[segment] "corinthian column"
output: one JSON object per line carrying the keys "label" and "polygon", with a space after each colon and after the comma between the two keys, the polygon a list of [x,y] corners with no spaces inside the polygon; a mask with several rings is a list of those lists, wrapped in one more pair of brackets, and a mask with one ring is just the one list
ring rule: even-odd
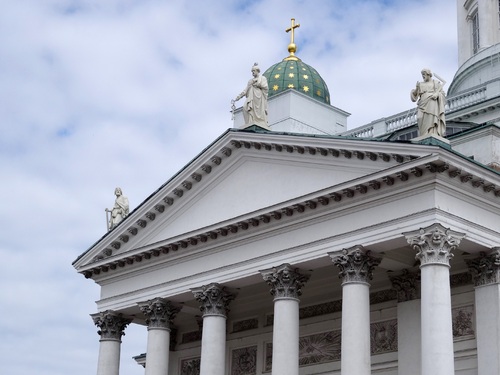
{"label": "corinthian column", "polygon": [[201,304],[200,309],[203,314],[203,321],[200,375],[225,375],[226,320],[229,303],[236,297],[227,291],[224,287],[216,283],[212,283],[197,289],[191,289],[195,297]]}
{"label": "corinthian column", "polygon": [[120,352],[121,338],[124,334],[124,329],[132,320],[124,317],[120,314],[110,310],[102,312],[90,315],[91,316],[96,326],[99,328],[98,333],[100,336],[100,345],[98,361],[97,375],[119,375]]}
{"label": "corinthian column", "polygon": [[340,269],[339,276],[342,280],[342,312],[341,355],[341,375],[369,375],[371,371],[370,326],[369,282],[372,278],[373,269],[380,263],[381,259],[371,256],[371,252],[358,245],[348,249],[344,249],[341,254],[335,253],[329,253],[333,263]]}
{"label": "corinthian column", "polygon": [[146,361],[146,366],[145,375],[168,375],[169,355],[170,333],[172,321],[180,310],[180,307],[175,306],[168,300],[161,298],[157,298],[152,300],[138,304],[146,319],[148,326],[148,335]]}
{"label": "corinthian column", "polygon": [[310,276],[300,273],[299,269],[291,267],[289,264],[283,264],[278,267],[260,271],[264,279],[271,287],[270,293],[274,296],[274,314],[273,339],[272,375],[279,375],[283,374],[292,375],[298,375],[299,371],[299,297],[301,294],[301,289]]}
{"label": "corinthian column", "polygon": [[452,325],[450,284],[449,280],[450,272],[449,260],[453,257],[452,251],[458,246],[465,234],[452,231],[439,224],[435,224],[417,231],[404,233],[408,242],[417,252],[416,258],[420,260],[421,278],[421,335],[422,375],[454,375],[454,359]]}
{"label": "corinthian column", "polygon": [[500,330],[498,322],[500,321],[500,247],[497,247],[487,254],[482,254],[477,259],[465,260],[475,280],[475,286],[476,336],[477,340],[478,364],[478,375],[496,375],[500,374]]}

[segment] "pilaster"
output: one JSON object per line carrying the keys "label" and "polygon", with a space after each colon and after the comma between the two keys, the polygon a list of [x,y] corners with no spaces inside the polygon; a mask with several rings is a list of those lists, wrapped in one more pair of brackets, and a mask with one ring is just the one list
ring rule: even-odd
{"label": "pilaster", "polygon": [[476,287],[475,292],[476,332],[478,359],[478,375],[498,375],[500,372],[500,327],[497,325],[500,320],[500,247],[496,247],[487,253],[481,253],[480,256],[474,259],[467,259],[466,262],[474,278]]}
{"label": "pilaster", "polygon": [[399,274],[389,276],[392,286],[396,290],[398,299],[397,311],[398,327],[398,373],[420,375],[421,373],[421,311],[420,288],[420,271],[410,271],[405,269]]}

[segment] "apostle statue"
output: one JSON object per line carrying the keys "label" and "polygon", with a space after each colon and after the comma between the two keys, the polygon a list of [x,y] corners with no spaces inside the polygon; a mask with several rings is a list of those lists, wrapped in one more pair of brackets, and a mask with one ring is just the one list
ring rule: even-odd
{"label": "apostle statue", "polygon": [[436,135],[442,137],[446,136],[445,109],[445,94],[442,88],[446,82],[436,75],[439,81],[432,79],[433,75],[430,69],[425,68],[421,71],[423,82],[417,82],[415,89],[411,90],[411,100],[415,103],[418,99],[417,106],[417,119],[419,136]]}
{"label": "apostle statue", "polygon": [[268,112],[268,83],[266,78],[260,74],[260,69],[257,63],[255,63],[251,70],[253,78],[249,80],[246,88],[234,99],[233,103],[239,100],[246,95],[246,100],[243,109],[243,114],[245,122],[245,127],[256,125],[269,130],[267,118]]}
{"label": "apostle statue", "polygon": [[108,216],[108,212],[111,213],[111,217],[107,220],[108,222],[108,230],[110,230],[117,226],[129,213],[129,203],[128,198],[123,195],[121,188],[117,187],[115,190],[116,200],[115,198],[115,203],[112,209],[110,210],[107,208],[105,209],[107,218]]}

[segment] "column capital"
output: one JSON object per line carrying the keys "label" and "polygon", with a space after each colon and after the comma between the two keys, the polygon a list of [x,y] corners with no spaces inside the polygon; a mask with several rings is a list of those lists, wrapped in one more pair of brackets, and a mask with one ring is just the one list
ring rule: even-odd
{"label": "column capital", "polygon": [[416,259],[420,260],[421,267],[430,264],[444,265],[450,267],[449,262],[453,256],[452,251],[456,249],[465,235],[464,233],[456,232],[444,227],[441,224],[437,223],[427,227],[415,231],[403,233],[406,238],[408,243],[417,251]]}
{"label": "column capital", "polygon": [[500,247],[494,247],[490,252],[486,253],[482,252],[479,257],[471,259],[464,259],[469,269],[473,276],[476,286],[481,286],[485,285],[498,284],[500,283]]}
{"label": "column capital", "polygon": [[371,255],[371,251],[364,249],[360,244],[347,249],[343,249],[341,255],[337,252],[329,253],[333,263],[335,265],[339,268],[339,276],[342,280],[342,284],[353,283],[364,283],[369,284],[369,282],[372,278],[374,268],[381,262],[381,258],[376,258]]}
{"label": "column capital", "polygon": [[122,336],[125,335],[124,330],[128,324],[132,323],[132,319],[124,317],[121,313],[117,313],[111,310],[106,310],[106,311],[93,314],[91,316],[95,324],[99,329],[97,333],[99,334],[102,340],[109,340],[120,341]]}
{"label": "column capital", "polygon": [[228,291],[221,285],[217,283],[212,283],[201,287],[192,289],[192,291],[196,300],[201,303],[200,309],[203,313],[203,317],[208,316],[220,316],[227,317],[229,310],[228,306],[231,301],[235,299],[236,296]]}
{"label": "column capital", "polygon": [[421,298],[420,297],[420,272],[412,272],[406,269],[404,269],[401,274],[397,275],[389,275],[389,278],[392,284],[393,289],[396,290],[398,302],[404,302]]}
{"label": "column capital", "polygon": [[171,302],[163,298],[156,298],[149,301],[137,303],[140,309],[146,318],[146,322],[148,325],[148,330],[152,328],[158,328],[170,330],[172,326],[172,322],[177,314],[181,309],[181,307],[175,305]]}
{"label": "column capital", "polygon": [[277,299],[289,298],[296,299],[302,294],[301,289],[309,279],[311,275],[301,273],[298,268],[294,268],[289,264],[285,263],[277,267],[259,271],[269,286],[271,286],[270,293]]}

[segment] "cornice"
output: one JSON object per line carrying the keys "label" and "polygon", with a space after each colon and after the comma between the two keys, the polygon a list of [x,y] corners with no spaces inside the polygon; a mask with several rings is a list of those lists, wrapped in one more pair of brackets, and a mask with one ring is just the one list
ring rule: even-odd
{"label": "cornice", "polygon": [[[500,182],[491,183],[469,171],[465,171],[450,165],[439,158],[436,154],[417,159],[400,155],[385,155],[381,156],[376,154],[376,158],[396,159],[401,163],[386,170],[361,178],[349,183],[344,183],[334,187],[273,207],[267,211],[261,211],[257,214],[238,218],[233,221],[200,233],[193,234],[156,244],[133,254],[123,254],[113,255],[113,249],[108,247],[100,254],[103,256],[78,271],[88,278],[110,272],[153,258],[160,257],[170,253],[229,237],[259,226],[267,226],[279,221],[298,216],[324,206],[335,204],[363,196],[369,192],[387,188],[397,183],[403,183],[430,174],[439,174],[444,175],[480,190],[487,194],[491,194],[495,198],[500,198]],[[129,226],[128,231],[133,237],[148,224]],[[237,149],[243,147],[255,147],[250,142],[245,146],[244,142],[233,141],[232,145]],[[335,156],[328,150],[324,156],[346,157],[346,151]],[[284,152],[284,148],[277,146],[269,148],[277,152]],[[154,221],[156,216],[146,217],[140,220]],[[224,157],[230,157],[232,153],[226,152]],[[166,211],[166,207],[163,211],[157,213],[162,214]],[[297,152],[292,148],[290,152]],[[360,157],[359,151],[356,157]]]}

